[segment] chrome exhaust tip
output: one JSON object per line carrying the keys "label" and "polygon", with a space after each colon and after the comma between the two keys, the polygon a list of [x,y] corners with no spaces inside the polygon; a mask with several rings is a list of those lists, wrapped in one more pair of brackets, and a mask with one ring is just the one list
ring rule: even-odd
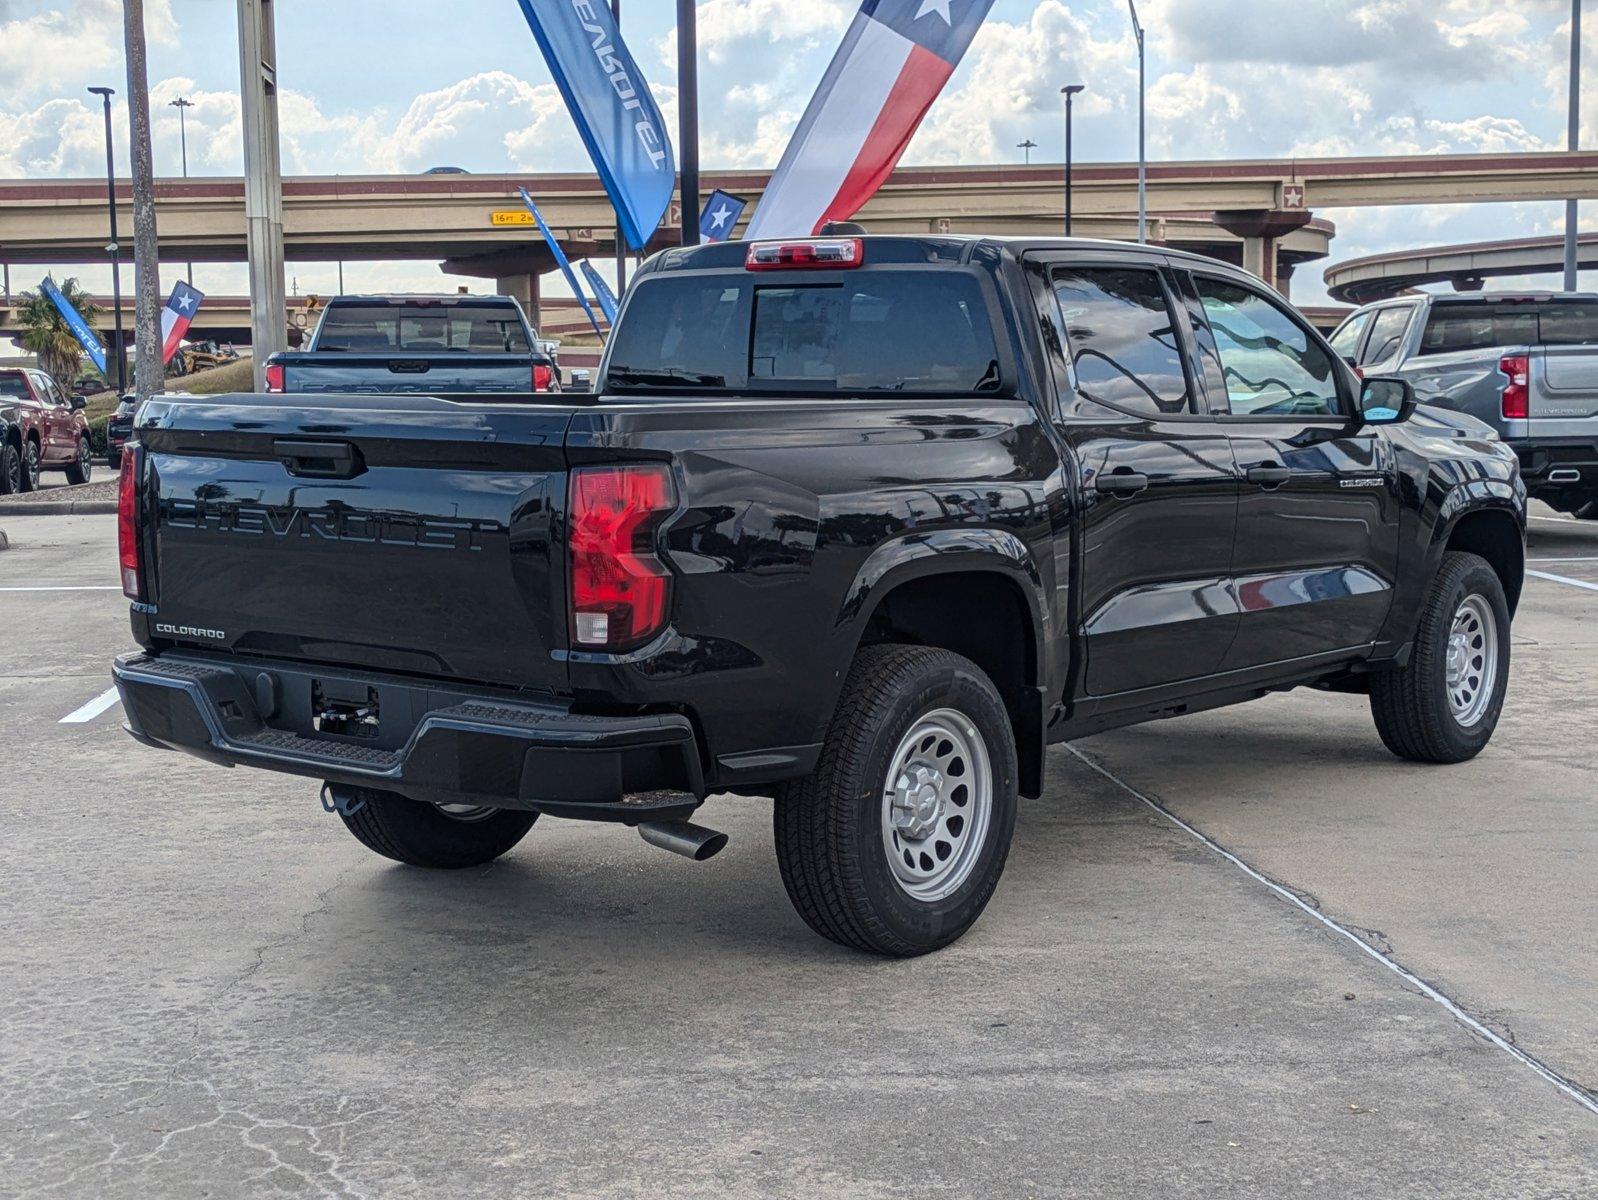
{"label": "chrome exhaust tip", "polygon": [[707,860],[721,851],[729,841],[727,835],[683,820],[664,820],[639,823],[637,828],[643,839],[652,845],[700,862]]}

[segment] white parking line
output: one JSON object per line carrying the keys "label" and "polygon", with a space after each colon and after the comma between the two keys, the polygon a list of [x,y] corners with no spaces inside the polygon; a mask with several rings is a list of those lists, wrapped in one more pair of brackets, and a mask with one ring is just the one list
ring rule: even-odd
{"label": "white parking line", "polygon": [[1572,557],[1534,557],[1527,559],[1528,562],[1539,563],[1577,563],[1598,562],[1598,556],[1576,556]]}
{"label": "white parking line", "polygon": [[61,719],[58,723],[87,723],[97,718],[119,702],[118,690],[114,686]]}
{"label": "white parking line", "polygon": [[1130,785],[1093,759],[1068,744],[1066,749],[1088,767],[1204,845],[1254,880],[1334,933],[1348,940],[1358,949],[1400,977],[1407,985],[1438,1004],[1466,1028],[1513,1058],[1594,1114],[1598,1114],[1598,1100],[1535,1057],[1511,1043],[1464,1010],[1458,1003],[1373,946],[1349,928],[1324,914],[1287,888],[1275,882],[1155,800]]}
{"label": "white parking line", "polygon": [[20,586],[0,587],[0,592],[58,592],[81,591],[118,591],[123,590],[117,585],[86,585],[84,586]]}
{"label": "white parking line", "polygon": [[1591,591],[1598,591],[1598,583],[1594,583],[1545,572],[1527,569],[1526,574],[1537,578]]}

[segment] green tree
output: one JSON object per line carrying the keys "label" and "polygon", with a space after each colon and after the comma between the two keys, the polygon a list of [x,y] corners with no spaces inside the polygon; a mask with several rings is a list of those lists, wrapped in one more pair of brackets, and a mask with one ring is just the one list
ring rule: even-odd
{"label": "green tree", "polygon": [[[36,355],[41,369],[53,377],[66,394],[70,394],[80,371],[83,355],[81,346],[53,301],[42,292],[24,291],[18,294],[17,319],[22,332],[17,340],[24,349]],[[92,328],[102,311],[79,286],[76,278],[68,278],[59,284],[60,291]]]}

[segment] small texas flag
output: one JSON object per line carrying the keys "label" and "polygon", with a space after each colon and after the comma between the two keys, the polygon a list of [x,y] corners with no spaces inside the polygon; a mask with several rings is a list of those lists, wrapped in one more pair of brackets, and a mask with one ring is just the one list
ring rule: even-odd
{"label": "small texas flag", "polygon": [[180,281],[175,286],[161,314],[161,324],[163,340],[163,364],[169,363],[182,340],[204,298],[203,294],[186,283]]}
{"label": "small texas flag", "polygon": [[700,228],[702,239],[707,242],[728,241],[748,202],[744,199],[730,194],[717,188],[712,193],[703,210]]}

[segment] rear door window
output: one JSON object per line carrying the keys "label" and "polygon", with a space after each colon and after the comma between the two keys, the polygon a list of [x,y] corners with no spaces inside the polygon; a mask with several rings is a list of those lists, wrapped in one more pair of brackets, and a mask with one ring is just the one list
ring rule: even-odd
{"label": "rear door window", "polygon": [[729,277],[726,273],[658,277],[641,281],[612,340],[605,387],[621,389],[761,389],[851,393],[879,391],[944,394],[995,392],[1002,386],[991,311],[978,278],[964,271],[882,271],[858,272],[843,282]]}
{"label": "rear door window", "polygon": [[1051,279],[1066,334],[1079,392],[1088,400],[1152,417],[1192,412],[1181,344],[1172,308],[1157,270],[1142,268],[1057,268]]}

